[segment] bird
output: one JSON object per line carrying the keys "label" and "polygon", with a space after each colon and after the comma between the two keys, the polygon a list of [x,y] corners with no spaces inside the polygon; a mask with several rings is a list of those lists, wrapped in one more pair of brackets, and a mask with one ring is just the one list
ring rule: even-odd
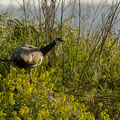
{"label": "bird", "polygon": [[32,69],[36,67],[40,66],[43,60],[43,59],[47,54],[57,43],[61,42],[65,42],[65,41],[59,38],[56,38],[55,40],[44,47],[40,48],[34,47],[36,46],[28,45],[24,45],[19,47],[13,52],[11,57],[10,62],[14,64],[21,69],[24,68],[26,71],[27,69],[30,76],[31,81],[32,83]]}

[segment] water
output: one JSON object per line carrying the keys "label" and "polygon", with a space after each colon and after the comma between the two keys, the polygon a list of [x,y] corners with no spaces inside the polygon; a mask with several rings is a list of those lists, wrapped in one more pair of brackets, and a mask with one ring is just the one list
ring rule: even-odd
{"label": "water", "polygon": [[[93,22],[93,26],[94,28],[99,27],[99,26],[102,22],[102,19],[104,19],[107,13],[107,11],[110,6],[110,4],[106,4],[102,3],[99,7],[99,4],[97,3],[92,4],[91,2],[81,2],[81,18],[80,20],[81,26],[84,26],[84,22],[85,24],[86,22],[89,27],[92,23],[94,20],[94,24]],[[73,10],[74,2],[72,1],[69,6],[70,7],[67,7],[69,2],[67,2],[64,6],[65,10],[64,11],[63,17],[63,21],[72,17],[73,21],[73,23],[77,28],[79,24],[79,17],[78,13],[79,11],[79,7],[78,2],[76,2],[75,7]],[[2,5],[0,11],[0,13],[5,12],[7,12],[16,19],[20,19],[22,18],[24,14],[23,10],[17,2],[15,3],[14,1],[14,4],[10,4],[5,6]],[[29,17],[30,16],[35,17],[35,16],[39,16],[38,10],[39,12],[38,3],[29,2],[26,4],[27,8],[26,11]],[[61,7],[59,7],[56,13],[56,19],[60,24],[61,22]],[[119,31],[119,27],[118,27],[120,23],[120,21],[117,22],[119,23],[116,23],[114,27],[117,32]],[[117,17],[118,21],[120,18],[120,14],[119,13]],[[97,11],[96,15],[95,20],[94,19],[94,16],[96,11],[97,9]],[[35,10],[34,8],[35,5]]]}

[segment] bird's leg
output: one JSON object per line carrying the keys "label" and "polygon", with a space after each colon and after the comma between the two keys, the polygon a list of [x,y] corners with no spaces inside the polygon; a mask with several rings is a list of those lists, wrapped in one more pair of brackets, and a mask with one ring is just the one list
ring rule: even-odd
{"label": "bird's leg", "polygon": [[28,70],[30,78],[30,83],[32,83],[32,70],[30,69]]}

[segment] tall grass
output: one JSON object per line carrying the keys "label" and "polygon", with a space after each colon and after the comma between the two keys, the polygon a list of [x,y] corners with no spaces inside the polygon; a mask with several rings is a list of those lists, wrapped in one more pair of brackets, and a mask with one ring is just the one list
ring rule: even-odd
{"label": "tall grass", "polygon": [[[37,120],[43,119],[60,120],[74,120],[81,119],[79,120],[95,119],[100,120],[119,119],[120,113],[119,114],[120,108],[120,79],[119,60],[120,62],[119,54],[120,48],[119,39],[120,33],[115,31],[114,27],[119,21],[118,17],[120,13],[120,2],[116,2],[109,5],[104,2],[100,2],[95,10],[93,5],[94,13],[92,22],[89,26],[85,17],[82,13],[82,8],[80,0],[78,1],[71,2],[71,0],[67,6],[65,6],[65,0],[60,1],[52,0],[48,4],[47,0],[38,0],[39,6],[39,15],[36,11],[35,1],[33,0],[35,13],[35,17],[32,18],[27,12],[27,8],[24,0],[21,6],[24,12],[23,19],[20,20],[16,19],[11,19],[7,13],[2,13],[0,17],[0,59],[10,59],[13,51],[18,47],[25,44],[30,44],[38,47],[39,48],[44,46],[53,40],[57,37],[61,37],[66,43],[54,48],[44,60],[41,66],[37,68],[33,71],[33,79],[34,83],[30,84],[29,80],[29,76],[22,68],[22,70],[12,65],[8,62],[1,61],[0,64],[0,111],[0,118],[5,119],[13,119],[18,120],[22,119]],[[95,28],[94,23],[104,8],[105,15],[102,17],[102,21],[99,25],[99,27]],[[72,5],[72,13],[70,18],[64,21],[64,11]],[[73,18],[76,12],[79,19],[78,28],[73,23]],[[60,19],[60,23],[56,20],[57,9],[61,9]],[[76,6],[77,2],[79,4],[77,10]],[[104,6],[107,8],[105,10]]]}

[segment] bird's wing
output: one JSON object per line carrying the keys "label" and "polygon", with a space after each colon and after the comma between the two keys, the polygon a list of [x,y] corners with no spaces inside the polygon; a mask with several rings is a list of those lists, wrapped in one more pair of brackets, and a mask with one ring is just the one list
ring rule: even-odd
{"label": "bird's wing", "polygon": [[14,51],[13,56],[12,54],[11,61],[12,61],[18,65],[16,66],[22,65],[23,68],[28,67],[34,67],[38,66],[42,63],[43,57],[41,52],[40,51],[40,50],[33,46],[27,45],[23,45],[25,46],[20,47]]}
{"label": "bird's wing", "polygon": [[27,57],[31,59],[27,60],[30,62],[28,63],[34,63],[35,66],[38,66],[42,63],[43,57],[42,53],[39,51],[33,51],[35,52],[31,52],[28,56],[30,57]]}

